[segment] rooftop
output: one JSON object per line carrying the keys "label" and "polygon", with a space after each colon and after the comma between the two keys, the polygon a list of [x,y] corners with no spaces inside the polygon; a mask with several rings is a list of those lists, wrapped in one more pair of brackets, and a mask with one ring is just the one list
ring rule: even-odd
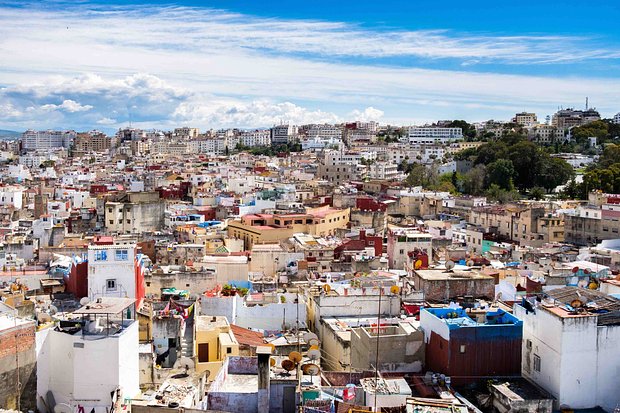
{"label": "rooftop", "polygon": [[101,297],[87,304],[72,313],[74,314],[91,315],[97,314],[102,315],[108,314],[109,315],[122,313],[126,309],[134,304],[136,300],[131,298],[109,297]]}
{"label": "rooftop", "polygon": [[421,270],[415,270],[415,274],[424,280],[433,281],[458,280],[473,279],[493,279],[493,277],[486,275],[480,271],[472,269],[468,270],[454,270],[448,271],[440,269],[427,269]]}
{"label": "rooftop", "polygon": [[207,331],[229,326],[227,318],[223,316],[197,316],[196,319],[196,330]]}

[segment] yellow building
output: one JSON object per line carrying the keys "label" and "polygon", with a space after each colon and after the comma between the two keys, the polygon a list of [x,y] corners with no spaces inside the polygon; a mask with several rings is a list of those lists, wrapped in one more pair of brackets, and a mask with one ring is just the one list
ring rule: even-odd
{"label": "yellow building", "polygon": [[195,332],[194,349],[196,369],[197,374],[207,371],[207,380],[212,381],[218,373],[226,356],[239,356],[239,345],[231,329],[226,317],[218,316],[197,316],[195,323]]}
{"label": "yellow building", "polygon": [[318,236],[325,236],[334,235],[337,229],[343,229],[348,227],[350,216],[350,208],[339,209],[328,206],[314,208],[308,208],[304,214],[252,214],[243,216],[240,220],[228,222],[228,236],[244,240],[245,250],[250,250],[254,244],[275,243],[289,238],[296,233],[305,233]]}

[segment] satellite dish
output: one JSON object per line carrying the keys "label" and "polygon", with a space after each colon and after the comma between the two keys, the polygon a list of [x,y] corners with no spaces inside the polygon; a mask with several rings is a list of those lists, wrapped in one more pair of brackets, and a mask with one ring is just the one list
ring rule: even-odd
{"label": "satellite dish", "polygon": [[302,364],[301,370],[302,368],[303,373],[311,376],[315,376],[319,374],[320,372],[320,368],[317,364],[308,363],[303,365]]}
{"label": "satellite dish", "polygon": [[80,299],[80,305],[85,306],[89,304],[90,302],[90,298],[88,297],[84,297]]}
{"label": "satellite dish", "polygon": [[422,264],[423,264],[421,260],[419,260],[419,259],[415,261],[414,265],[414,269],[416,269],[416,270],[421,268]]}
{"label": "satellite dish", "polygon": [[313,347],[318,347],[319,342],[318,338],[311,338],[311,339],[307,341],[307,345],[308,344]]}
{"label": "satellite dish", "polygon": [[74,409],[69,405],[65,403],[57,403],[53,409],[54,413],[72,413]]}
{"label": "satellite dish", "polygon": [[311,345],[309,348],[309,350],[318,350],[320,349],[318,345]]}
{"label": "satellite dish", "polygon": [[331,286],[328,284],[324,284],[322,288],[325,293],[329,293],[331,290]]}
{"label": "satellite dish", "polygon": [[584,274],[588,275],[588,273],[589,275],[591,271],[590,270],[586,268],[585,270],[584,268]]}
{"label": "satellite dish", "polygon": [[270,358],[270,366],[272,367],[276,365],[276,362],[275,358],[271,357]]}
{"label": "satellite dish", "polygon": [[292,371],[295,367],[295,363],[292,361],[288,359],[284,359],[281,363],[281,367],[285,370],[288,371]]}
{"label": "satellite dish", "polygon": [[40,323],[44,323],[51,322],[52,320],[49,314],[43,313],[39,313],[38,315],[37,313],[37,318]]}
{"label": "satellite dish", "polygon": [[276,348],[274,344],[272,343],[267,343],[266,346],[270,347],[272,351],[272,353],[274,352]]}
{"label": "satellite dish", "polygon": [[307,332],[303,334],[303,340],[307,343],[309,343],[311,340],[316,339],[318,340],[318,336],[315,333],[311,332]]}
{"label": "satellite dish", "polygon": [[396,285],[394,285],[390,287],[390,292],[393,294],[398,294],[400,290],[400,288]]}
{"label": "satellite dish", "polygon": [[295,363],[299,363],[302,359],[302,354],[296,351],[292,351],[289,355],[288,358]]}
{"label": "satellite dish", "polygon": [[49,308],[50,314],[53,315],[57,313],[58,313],[58,308],[56,306],[50,305]]}
{"label": "satellite dish", "polygon": [[455,266],[455,262],[451,260],[449,260],[445,263],[445,267],[447,271],[451,271]]}
{"label": "satellite dish", "polygon": [[573,272],[571,273],[577,273],[579,271],[579,267],[575,266],[577,267],[573,267],[571,271]]}
{"label": "satellite dish", "polygon": [[194,369],[195,365],[194,361],[189,357],[180,357],[174,364],[173,368],[177,369],[184,368],[187,366],[188,369]]}
{"label": "satellite dish", "polygon": [[466,265],[470,267],[474,266],[475,264],[473,260],[470,260],[466,262]]}
{"label": "satellite dish", "polygon": [[307,353],[308,358],[309,358],[312,360],[319,360],[321,356],[321,353],[319,349],[312,349],[314,350],[309,350]]}

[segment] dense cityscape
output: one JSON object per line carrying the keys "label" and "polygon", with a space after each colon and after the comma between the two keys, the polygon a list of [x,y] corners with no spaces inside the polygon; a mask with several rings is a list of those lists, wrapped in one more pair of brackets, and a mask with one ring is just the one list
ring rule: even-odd
{"label": "dense cityscape", "polygon": [[374,121],[297,125],[282,123],[266,129],[200,130],[191,126],[165,130],[124,127],[112,134],[99,131],[47,130],[4,133],[0,154],[2,234],[0,261],[0,407],[20,411],[63,412],[198,412],[493,412],[612,411],[617,410],[620,330],[620,114],[605,120],[594,108],[561,109],[541,122],[535,113],[517,112],[511,120],[471,123],[459,119],[414,126],[389,126]]}
{"label": "dense cityscape", "polygon": [[344,0],[0,0],[0,413],[620,413],[620,8],[614,0],[594,3],[578,0],[462,1]]}

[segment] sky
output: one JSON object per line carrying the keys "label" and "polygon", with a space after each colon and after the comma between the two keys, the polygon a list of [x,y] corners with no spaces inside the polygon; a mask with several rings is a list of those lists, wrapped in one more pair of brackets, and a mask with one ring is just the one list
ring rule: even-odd
{"label": "sky", "polygon": [[226,0],[194,1],[25,1],[0,1],[0,130],[63,129],[112,131],[125,126],[168,129],[181,126],[207,128],[257,128],[285,122],[295,124],[371,120],[394,125],[422,124],[445,119],[464,119],[468,121],[508,120],[518,111],[534,111],[542,120],[560,107],[585,107],[585,98],[607,118],[620,111],[620,2],[611,1],[592,3],[571,0],[511,2],[480,0],[474,2],[454,1],[379,0],[249,1]]}

